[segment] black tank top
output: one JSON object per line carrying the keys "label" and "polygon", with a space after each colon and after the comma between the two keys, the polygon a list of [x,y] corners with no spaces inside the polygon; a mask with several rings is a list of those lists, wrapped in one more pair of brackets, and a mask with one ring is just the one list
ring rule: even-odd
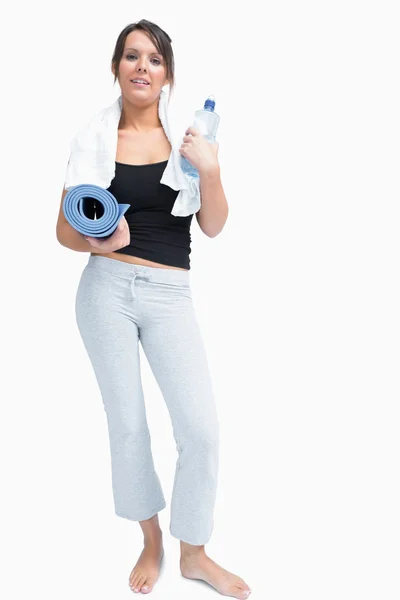
{"label": "black tank top", "polygon": [[116,199],[119,204],[127,204],[131,205],[124,215],[129,225],[131,237],[129,245],[116,251],[170,266],[190,269],[190,247],[191,241],[190,228],[193,215],[178,217],[171,214],[172,207],[179,192],[174,190],[160,182],[168,160],[157,163],[141,165],[133,165],[116,162],[115,175],[108,189]]}

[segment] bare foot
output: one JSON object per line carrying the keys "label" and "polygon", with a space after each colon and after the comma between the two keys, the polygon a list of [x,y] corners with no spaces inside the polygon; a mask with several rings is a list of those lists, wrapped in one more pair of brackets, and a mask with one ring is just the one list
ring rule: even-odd
{"label": "bare foot", "polygon": [[222,595],[231,596],[243,600],[247,599],[251,593],[249,586],[239,577],[229,572],[221,567],[211,559],[203,551],[181,557],[180,564],[181,572],[184,577],[191,579],[200,579],[205,581],[212,586]]}
{"label": "bare foot", "polygon": [[148,538],[144,543],[144,548],[139,558],[130,575],[129,584],[132,590],[137,593],[147,593],[151,592],[159,576],[161,561],[164,554],[162,540],[162,535],[160,532],[160,536],[150,540]]}

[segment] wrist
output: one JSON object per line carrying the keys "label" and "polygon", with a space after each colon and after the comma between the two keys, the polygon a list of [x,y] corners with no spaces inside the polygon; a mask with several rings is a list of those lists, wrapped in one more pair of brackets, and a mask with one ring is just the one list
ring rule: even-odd
{"label": "wrist", "polygon": [[217,164],[213,164],[198,170],[199,172],[199,176],[205,178],[209,179],[216,178],[220,176],[220,166]]}

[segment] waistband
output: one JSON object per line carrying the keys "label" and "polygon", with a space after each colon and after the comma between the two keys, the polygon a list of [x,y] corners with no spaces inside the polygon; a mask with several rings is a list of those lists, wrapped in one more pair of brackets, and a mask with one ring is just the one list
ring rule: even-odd
{"label": "waistband", "polygon": [[135,264],[118,260],[108,257],[97,255],[89,255],[87,266],[106,271],[116,275],[123,276],[130,278],[140,276],[147,280],[155,282],[178,283],[189,285],[190,281],[190,271],[158,267],[153,267]]}

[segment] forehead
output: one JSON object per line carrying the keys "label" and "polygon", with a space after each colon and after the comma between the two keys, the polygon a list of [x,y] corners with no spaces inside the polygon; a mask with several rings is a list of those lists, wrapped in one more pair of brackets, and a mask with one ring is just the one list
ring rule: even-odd
{"label": "forehead", "polygon": [[124,49],[130,49],[141,52],[158,53],[158,51],[156,47],[149,37],[143,32],[139,30],[135,30],[128,35],[125,41],[125,45]]}

